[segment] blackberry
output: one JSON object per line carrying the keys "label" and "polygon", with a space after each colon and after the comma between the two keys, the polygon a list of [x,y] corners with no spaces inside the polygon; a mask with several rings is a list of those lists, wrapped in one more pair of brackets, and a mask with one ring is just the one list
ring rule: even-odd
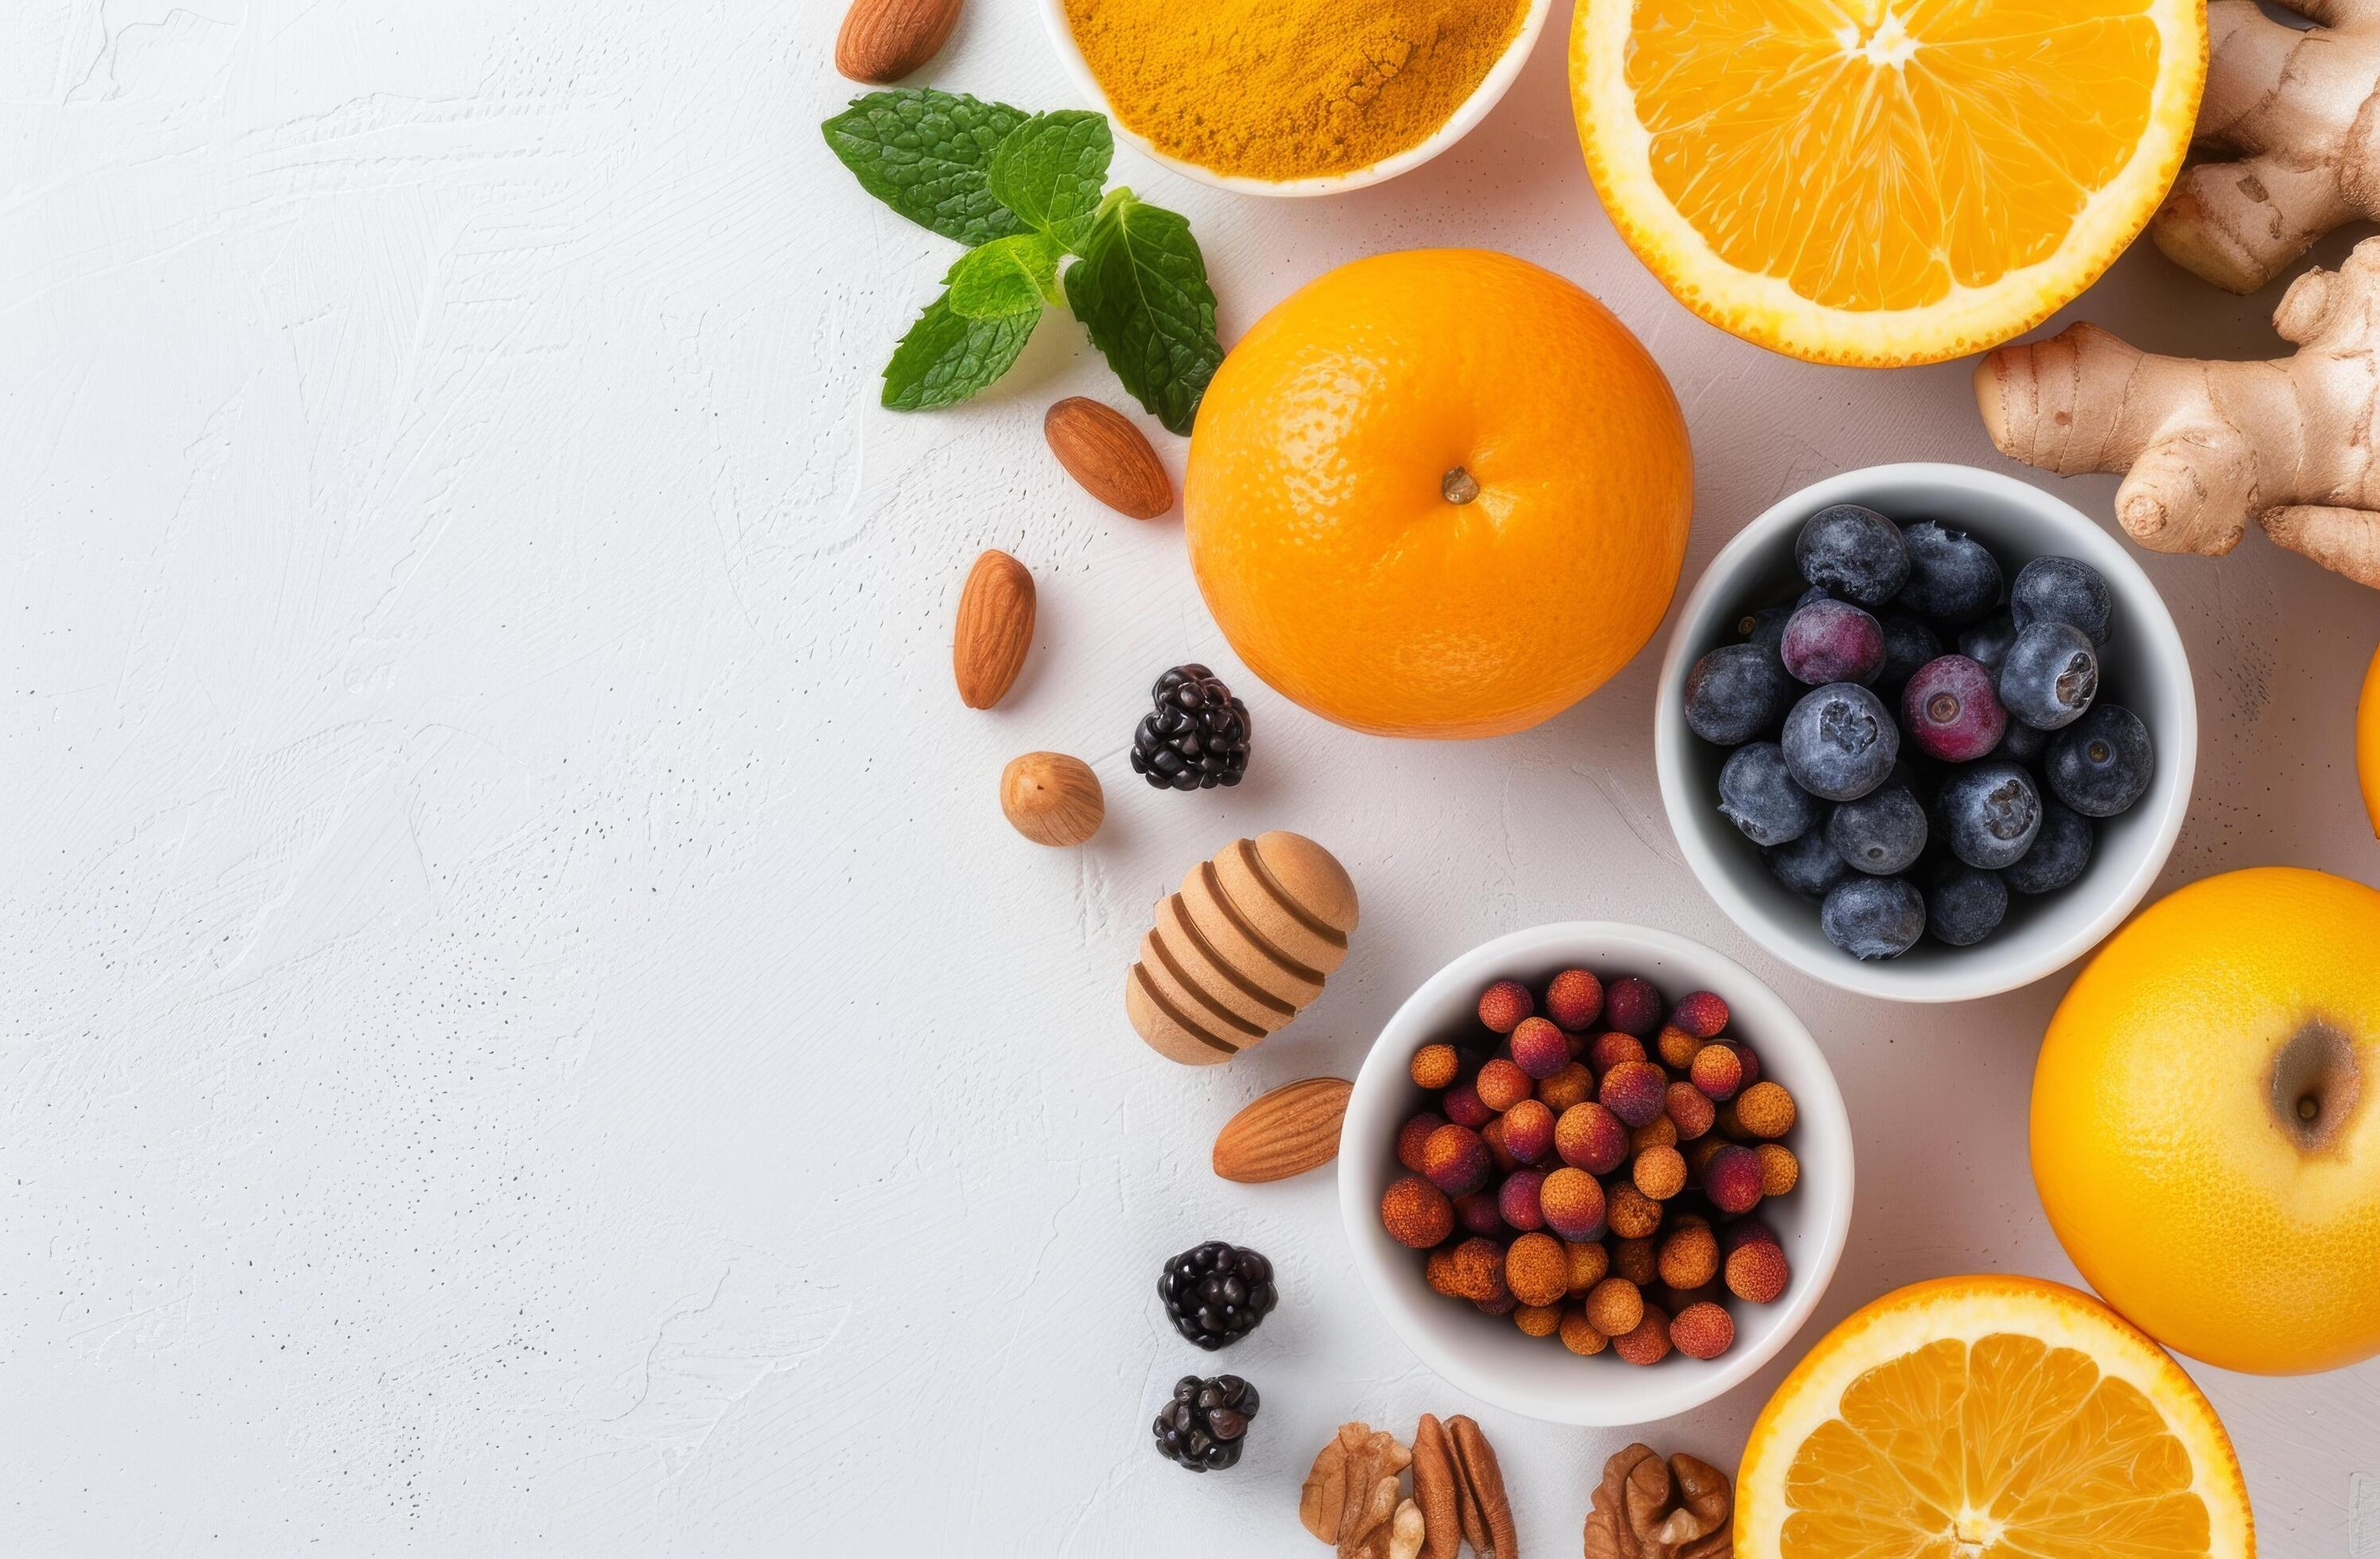
{"label": "blackberry", "polygon": [[1152,687],[1153,711],[1139,722],[1131,754],[1131,767],[1154,787],[1184,790],[1236,786],[1246,773],[1252,724],[1246,707],[1203,664],[1188,664],[1166,670]]}
{"label": "blackberry", "polygon": [[1249,1424],[1259,1409],[1258,1391],[1242,1377],[1227,1374],[1205,1380],[1188,1375],[1178,1381],[1169,1402],[1153,1421],[1154,1439],[1160,1455],[1193,1471],[1230,1468],[1239,1461]]}
{"label": "blackberry", "polygon": [[1158,1290],[1178,1332],[1195,1346],[1212,1352],[1250,1333],[1279,1301],[1269,1260],[1256,1251],[1211,1240],[1171,1259],[1161,1272]]}

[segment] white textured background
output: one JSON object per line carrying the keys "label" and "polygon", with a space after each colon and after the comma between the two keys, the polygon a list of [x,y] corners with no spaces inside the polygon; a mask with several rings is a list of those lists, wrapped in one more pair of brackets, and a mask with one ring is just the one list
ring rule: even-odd
{"label": "white textured background", "polygon": [[[1596,1468],[1623,1436],[1546,1429],[1476,1407],[1422,1370],[1375,1320],[1345,1264],[1329,1177],[1243,1189],[1208,1172],[1213,1128],[1274,1082],[1353,1066],[1379,1021],[1439,962],[1494,932],[1560,916],[1629,917],[1711,941],[1778,984],[1834,1055],[1865,1166],[1850,1251],[1815,1325],[1907,1279],[1973,1268],[2068,1275],[2022,1164],[2031,1054],[2065,980],[1944,1013],[1845,999],[1755,951],[1680,867],[1646,757],[1652,652],[1587,704],[1523,737],[1463,746],[1386,744],[1325,727],[1245,677],[1198,605],[1172,521],[1124,522],[1068,486],[1038,435],[1049,400],[1118,392],[1060,315],[995,395],[932,417],[879,410],[876,371],[953,250],[871,204],[824,152],[815,124],[842,103],[827,0],[16,0],[0,9],[0,1550],[12,1553],[1318,1553],[1292,1513],[1310,1454],[1341,1419],[1477,1410],[1506,1460],[1532,1553],[1572,1553]],[[1225,339],[1325,266],[1388,247],[1475,242],[1547,262],[1606,298],[1668,367],[1693,426],[1701,487],[1688,580],[1736,526],[1785,490],[1846,466],[1912,457],[1991,463],[1959,363],[1887,375],[1801,367],[1715,333],[1670,303],[1612,236],[1583,172],[1565,107],[1559,18],[1523,82],[1477,135],[1430,168],[1356,197],[1285,205],[1221,197],[1121,153],[1118,177],[1193,215],[1223,300]],[[2380,878],[2350,776],[2351,692],[2380,630],[2380,601],[2252,541],[2225,562],[2152,560],[2194,656],[2205,729],[2197,805],[2167,881],[2277,860]],[[1269,825],[1312,833],[1349,864],[1366,913],[1344,973],[1293,1031],[1228,1069],[1174,1068],[1123,1026],[1119,986],[1149,904],[1198,855]],[[2350,1473],[2380,1471],[2380,1365],[2294,1382],[2197,1371],[2234,1431],[2269,1556],[2327,1559],[2347,1548]],[[1248,1460],[1231,1477],[1190,1478],[1150,1453],[1147,1421],[1177,1373],[1219,1364],[1172,1336],[1151,1291],[1162,1258],[1208,1236],[1255,1243],[1283,1270],[1284,1308],[1228,1356],[1266,1392]],[[1256,707],[1257,769],[1240,790],[1185,798],[1136,787],[1122,757],[1154,673],[1210,660]],[[1014,550],[1041,582],[1041,632],[1020,690],[994,714],[964,712],[949,688],[948,623],[965,566],[987,544]],[[2165,349],[2262,354],[2272,299],[2221,297],[2141,252],[2078,310]],[[1028,0],[978,0],[925,80],[1042,108],[1072,101]],[[1040,851],[1008,832],[993,799],[1001,762],[1037,746],[1083,754],[1109,782],[1110,824],[1088,850]],[[1793,1349],[1746,1387],[1651,1437],[1726,1463]],[[2066,490],[2104,513],[2109,481]]]}

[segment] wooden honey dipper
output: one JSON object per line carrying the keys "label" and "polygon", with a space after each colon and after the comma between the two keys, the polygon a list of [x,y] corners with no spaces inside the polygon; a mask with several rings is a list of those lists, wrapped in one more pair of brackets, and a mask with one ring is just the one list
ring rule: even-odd
{"label": "wooden honey dipper", "polygon": [[1222,1063],[1288,1024],[1316,998],[1347,955],[1347,937],[1358,921],[1357,893],[1342,867],[1325,848],[1298,834],[1277,831],[1235,842],[1186,873],[1179,891],[1160,901],[1127,979],[1126,1009],[1135,1030],[1159,1053],[1187,1066]]}

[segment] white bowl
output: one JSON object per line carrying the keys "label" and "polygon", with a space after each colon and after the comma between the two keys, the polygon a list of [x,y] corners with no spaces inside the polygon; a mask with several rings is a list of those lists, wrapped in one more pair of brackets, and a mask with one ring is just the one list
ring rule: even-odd
{"label": "white bowl", "polygon": [[1531,55],[1549,12],[1551,0],[1529,0],[1527,14],[1506,50],[1475,90],[1444,124],[1422,142],[1366,167],[1321,177],[1274,181],[1220,173],[1161,152],[1127,126],[1114,110],[1075,42],[1062,0],[1039,0],[1045,28],[1064,68],[1091,105],[1106,115],[1116,137],[1154,161],[1201,183],[1239,193],[1275,197],[1305,197],[1340,193],[1387,180],[1428,162],[1470,132],[1500,101]]}
{"label": "white bowl", "polygon": [[[1684,602],[1665,653],[1656,705],[1656,755],[1661,791],[1674,834],[1704,887],[1742,929],[1779,957],[1840,988],[1905,1002],[1950,1002],[1980,997],[2026,985],[2072,962],[2112,932],[2146,895],[2173,847],[2188,807],[2195,771],[2198,728],[2193,682],[2183,643],[2156,589],[2120,542],[2061,500],[2012,477],[1954,464],[1911,462],[1849,471],[1804,488],[1760,514],[1718,554]],[[1738,639],[1734,625],[1747,609],[1791,599],[1802,588],[1793,559],[1794,539],[1807,516],[1834,503],[1858,503],[1902,521],[1930,517],[1971,531],[1993,550],[2009,577],[2035,555],[2076,557],[2099,570],[2113,595],[2116,621],[2102,667],[2103,697],[2141,715],[2155,745],[2156,772],[2149,792],[2127,813],[2100,822],[2094,858],[2083,877],[2061,891],[2036,896],[2012,895],[2008,920],[1985,943],[1959,949],[1925,939],[1898,959],[1863,963],[1831,945],[1820,931],[1818,907],[1775,881],[1755,847],[1718,810],[1717,778],[1728,752],[1694,736],[1683,724],[1683,686],[1701,654]]]}
{"label": "white bowl", "polygon": [[[1486,1402],[1547,1421],[1583,1426],[1623,1426],[1662,1419],[1706,1403],[1747,1378],[1782,1347],[1810,1316],[1836,1269],[1845,1244],[1853,1196],[1852,1140],[1842,1099],[1816,1041],[1782,1000],[1743,968],[1707,947],[1667,932],[1609,922],[1563,922],[1509,934],[1462,955],[1425,982],[1390,1018],[1356,1075],[1342,1127],[1337,1173],[1342,1216],[1357,1272],[1390,1325],[1423,1361],[1455,1385]],[[1676,1354],[1650,1368],[1633,1367],[1610,1354],[1576,1357],[1552,1338],[1535,1338],[1427,1287],[1421,1254],[1391,1240],[1381,1224],[1378,1206],[1388,1185],[1407,1173],[1394,1153],[1397,1131],[1427,1097],[1409,1078],[1409,1059],[1422,1044],[1449,1038],[1488,1039],[1475,1016],[1480,993],[1497,979],[1518,978],[1539,993],[1552,974],[1575,966],[1606,979],[1633,973],[1651,980],[1670,1002],[1696,989],[1718,993],[1731,1008],[1729,1034],[1743,1041],[1795,1099],[1798,1118],[1786,1141],[1803,1162],[1802,1180],[1791,1195],[1762,1203],[1755,1215],[1776,1231],[1791,1270],[1788,1290],[1770,1305],[1727,1300],[1737,1328],[1734,1345],[1716,1360],[1699,1361]]]}

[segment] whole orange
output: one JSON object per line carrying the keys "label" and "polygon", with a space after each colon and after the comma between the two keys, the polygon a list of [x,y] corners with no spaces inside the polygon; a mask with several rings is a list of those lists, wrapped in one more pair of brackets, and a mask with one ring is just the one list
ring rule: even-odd
{"label": "whole orange", "polygon": [[1692,508],[1692,463],[1682,415],[1660,369],[1619,320],[1575,284],[1507,254],[1443,249],[1381,255],[1336,268],[1281,302],[1248,333],[1216,372],[1197,415],[1184,498],[1192,563],[1207,603],[1234,650],[1262,679],[1305,708],[1353,728],[1395,737],[1470,737],[1518,731],[1556,714],[1601,685],[1641,648],[1664,616],[1683,555]]}
{"label": "whole orange", "polygon": [[2044,1206],[2070,1259],[2107,1302],[2166,1346],[2224,1368],[2271,1374],[2328,1370],[2380,1352],[2380,891],[2307,869],[2268,868],[2230,872],[2183,887],[2138,916],[2106,944],[2070,988],[2050,1023],[2037,1063],[2031,1108],[2031,1162]]}

